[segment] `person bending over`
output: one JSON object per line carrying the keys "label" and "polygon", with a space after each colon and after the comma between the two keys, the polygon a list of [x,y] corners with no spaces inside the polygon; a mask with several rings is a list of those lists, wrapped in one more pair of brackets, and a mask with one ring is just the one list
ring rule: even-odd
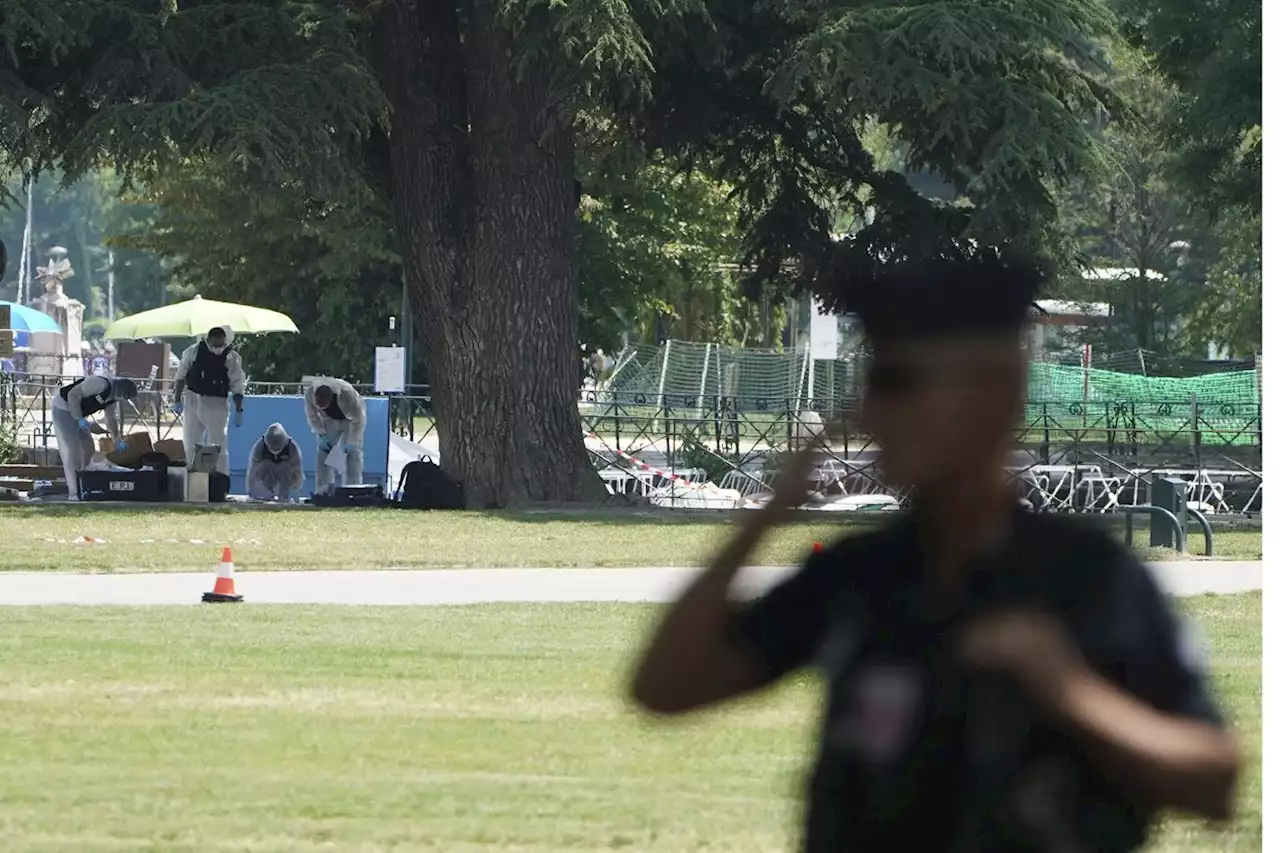
{"label": "person bending over", "polygon": [[366,413],[364,400],[353,386],[340,379],[322,378],[317,380],[304,392],[304,402],[308,421],[318,440],[316,484],[316,492],[323,495],[332,489],[335,472],[333,467],[327,464],[328,457],[335,447],[341,447],[345,455],[342,485],[355,485],[362,482],[363,470],[363,442]]}
{"label": "person bending over", "polygon": [[250,497],[259,500],[288,500],[292,494],[302,488],[304,475],[300,449],[281,424],[273,422],[252,448],[246,475],[246,482]]}
{"label": "person bending over", "polygon": [[[54,430],[68,488],[68,500],[76,501],[80,498],[79,473],[87,467],[94,453],[93,432],[105,433],[113,439],[117,450],[124,450],[122,416],[118,402],[135,398],[137,394],[136,384],[132,380],[102,375],[92,375],[77,380],[61,388],[50,404]],[[106,423],[106,428],[94,424],[91,419],[101,413]]]}

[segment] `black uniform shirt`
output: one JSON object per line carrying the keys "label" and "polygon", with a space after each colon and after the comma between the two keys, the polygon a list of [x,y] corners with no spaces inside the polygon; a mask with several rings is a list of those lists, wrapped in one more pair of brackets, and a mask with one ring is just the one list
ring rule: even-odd
{"label": "black uniform shirt", "polygon": [[811,664],[821,668],[828,680],[828,702],[818,757],[809,784],[804,849],[809,853],[862,851],[942,851],[998,853],[1021,851],[1130,851],[1142,845],[1152,814],[1128,802],[1062,737],[1037,721],[1035,710],[1015,684],[1000,675],[970,673],[953,661],[955,644],[944,639],[977,614],[1007,606],[1056,615],[1095,671],[1160,710],[1221,723],[1176,616],[1146,567],[1108,535],[1069,518],[1017,512],[1002,553],[974,564],[956,598],[945,605],[926,593],[916,521],[910,514],[883,530],[853,537],[812,557],[802,569],[746,610],[740,632],[774,679]]}

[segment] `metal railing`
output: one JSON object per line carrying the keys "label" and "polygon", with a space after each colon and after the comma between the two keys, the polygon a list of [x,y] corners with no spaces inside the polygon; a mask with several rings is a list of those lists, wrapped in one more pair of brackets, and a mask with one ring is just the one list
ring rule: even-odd
{"label": "metal railing", "polygon": [[[1120,508],[1126,517],[1125,530],[1125,545],[1133,547],[1133,514],[1145,514],[1154,518],[1161,517],[1170,522],[1174,534],[1175,548],[1181,555],[1187,552],[1187,531],[1174,513],[1164,507],[1147,505]],[[1199,524],[1205,540],[1205,550],[1203,556],[1210,557],[1214,556],[1214,537],[1211,523],[1204,513],[1197,509],[1187,508],[1187,515]]]}
{"label": "metal railing", "polygon": [[[56,445],[52,429],[51,406],[54,395],[74,379],[40,375],[0,376],[0,426],[14,431],[21,446],[34,449],[45,449]],[[172,384],[141,379],[137,397],[124,403],[120,410],[125,431],[147,431],[155,441],[180,435],[181,421],[171,408]],[[392,430],[416,441],[435,429],[427,386],[415,386],[406,395],[393,395],[391,399]],[[246,388],[247,395],[301,395],[303,387],[301,383],[276,383],[250,382]],[[372,387],[356,385],[361,394],[373,394]]]}
{"label": "metal railing", "polygon": [[[1016,451],[1008,468],[1034,506],[1051,511],[1113,512],[1150,503],[1151,484],[1160,476],[1177,476],[1190,481],[1190,500],[1219,514],[1260,512],[1262,434],[1259,410],[1185,400],[1162,402],[1068,404],[1040,401],[1028,402],[1025,422],[1014,432]],[[828,440],[815,473],[815,488],[832,499],[879,494],[908,499],[887,484],[879,472],[877,447],[860,427],[857,409],[849,400],[792,400],[792,410],[769,411],[774,401],[734,398],[695,399],[586,392],[579,403],[584,444],[612,490],[648,495],[698,487],[706,495],[715,492],[701,484],[711,484],[740,494],[768,493],[770,481],[787,453],[796,449],[809,433],[811,412],[821,415]],[[20,445],[37,450],[54,446],[49,403],[63,383],[58,377],[10,376],[0,377],[0,425],[14,431]],[[436,442],[436,417],[426,385],[390,397],[393,433],[429,447]],[[180,422],[168,406],[169,389],[153,382],[122,409],[127,430],[148,430],[156,440],[180,435]],[[249,394],[301,394],[302,383],[250,383]],[[371,387],[356,385],[362,393],[372,394]]]}
{"label": "metal railing", "polygon": [[[1175,550],[1181,554],[1186,554],[1186,532],[1174,513],[1163,507],[1147,505],[1122,508],[1126,518],[1125,533],[1125,544],[1129,547],[1133,547],[1133,514],[1144,514],[1153,518],[1162,517],[1170,523],[1174,534]],[[1212,552],[1212,540],[1211,533],[1207,533],[1206,539],[1210,556]],[[1208,532],[1207,522],[1204,523]]]}
{"label": "metal railing", "polygon": [[[1178,476],[1191,481],[1192,499],[1218,512],[1250,512],[1260,508],[1262,433],[1259,411],[1187,401],[1122,404],[1070,404],[1030,401],[1024,423],[1014,432],[1017,451],[1011,459],[1011,473],[1027,481],[1029,494],[1056,510],[1111,512],[1122,506],[1149,503],[1151,485],[1158,476]],[[795,411],[773,412],[772,401],[725,398],[706,401],[700,409],[692,398],[585,393],[580,407],[588,444],[607,456],[615,450],[670,469],[680,465],[707,470],[707,479],[716,482],[729,473],[736,482],[767,487],[771,458],[796,449],[807,433],[808,411],[821,413],[828,441],[824,462],[834,494],[894,493],[877,476],[876,446],[860,427],[858,412],[841,410],[837,401],[801,400]]]}

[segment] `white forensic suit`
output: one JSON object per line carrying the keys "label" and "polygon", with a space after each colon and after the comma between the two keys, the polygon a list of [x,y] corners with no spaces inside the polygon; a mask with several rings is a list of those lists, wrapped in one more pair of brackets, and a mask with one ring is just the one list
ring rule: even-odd
{"label": "white forensic suit", "polygon": [[253,446],[247,469],[246,482],[249,496],[256,500],[284,500],[303,487],[304,475],[301,450],[280,423],[273,423]]}
{"label": "white forensic suit", "polygon": [[[330,490],[335,473],[334,468],[325,462],[334,448],[341,447],[346,455],[342,485],[356,485],[362,483],[363,469],[363,442],[366,417],[365,402],[352,385],[340,379],[321,378],[316,380],[304,393],[307,419],[318,440],[316,479],[316,492],[322,494]],[[327,386],[333,393],[333,402],[322,410],[315,401],[315,390],[321,386]]]}
{"label": "white forensic suit", "polygon": [[117,450],[122,442],[122,421],[117,399],[133,397],[137,390],[129,380],[115,380],[110,376],[92,375],[78,380],[62,388],[53,396],[51,407],[53,426],[63,467],[70,500],[79,500],[79,472],[85,469],[91,461],[95,448],[88,420],[96,414],[103,412],[107,433],[117,442]]}
{"label": "white forensic suit", "polygon": [[227,329],[227,348],[221,353],[214,353],[203,339],[185,350],[173,380],[185,383],[181,403],[184,451],[189,465],[198,446],[219,446],[221,450],[216,467],[220,473],[229,474],[227,443],[227,431],[231,397],[242,396],[245,391],[246,379],[239,353],[232,348],[233,334]]}

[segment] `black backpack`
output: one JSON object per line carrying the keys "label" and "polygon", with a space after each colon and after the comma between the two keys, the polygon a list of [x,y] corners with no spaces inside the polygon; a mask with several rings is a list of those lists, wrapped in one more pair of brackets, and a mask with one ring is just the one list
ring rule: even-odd
{"label": "black backpack", "polygon": [[398,504],[401,508],[426,510],[437,509],[462,509],[464,505],[462,487],[448,477],[440,466],[424,458],[406,464],[403,470],[398,488],[399,498]]}

